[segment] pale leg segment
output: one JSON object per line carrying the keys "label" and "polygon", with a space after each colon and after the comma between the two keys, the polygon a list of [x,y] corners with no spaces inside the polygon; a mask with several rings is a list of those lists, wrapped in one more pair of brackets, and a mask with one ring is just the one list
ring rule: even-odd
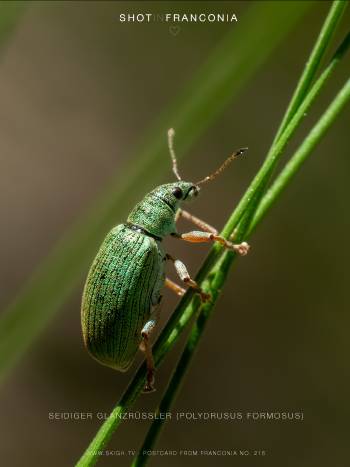
{"label": "pale leg segment", "polygon": [[180,209],[177,212],[177,214],[176,218],[182,217],[190,222],[191,222],[202,230],[213,234],[216,235],[218,234],[218,231],[212,226],[204,221],[193,215],[187,211]]}
{"label": "pale leg segment", "polygon": [[181,261],[172,257],[171,255],[167,254],[166,257],[169,260],[173,262],[176,271],[181,281],[186,285],[194,289],[200,296],[202,301],[204,302],[209,300],[210,298],[210,294],[208,294],[202,291],[202,290],[199,286],[190,276],[184,263]]}
{"label": "pale leg segment", "polygon": [[153,331],[156,326],[159,319],[160,307],[159,303],[151,314],[150,318],[145,324],[141,332],[142,340],[140,344],[140,350],[145,354],[147,369],[146,383],[143,392],[151,392],[155,391],[154,384],[154,380],[155,369],[151,343],[150,342],[150,337]]}
{"label": "pale leg segment", "polygon": [[235,244],[225,239],[219,235],[216,229],[205,222],[186,211],[179,209],[177,213],[177,217],[182,217],[188,220],[204,231],[193,231],[181,234],[174,234],[175,237],[181,239],[185,241],[196,243],[207,242],[218,242],[226,248],[236,252],[243,256],[247,254],[250,248],[247,242],[243,242],[239,244]]}
{"label": "pale leg segment", "polygon": [[179,285],[172,281],[171,279],[167,278],[165,280],[165,286],[167,287],[179,296],[183,296],[186,291],[186,290]]}
{"label": "pale leg segment", "polygon": [[208,232],[196,231],[192,231],[186,233],[174,235],[178,238],[185,241],[194,243],[213,242],[217,242],[224,246],[224,247],[228,249],[236,252],[243,256],[247,254],[250,248],[247,242],[243,242],[239,244],[234,244],[220,236],[212,234]]}

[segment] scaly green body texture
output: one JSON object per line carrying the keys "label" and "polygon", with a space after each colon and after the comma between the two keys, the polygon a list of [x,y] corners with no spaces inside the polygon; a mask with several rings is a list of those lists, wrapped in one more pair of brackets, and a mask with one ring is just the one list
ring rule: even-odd
{"label": "scaly green body texture", "polygon": [[93,357],[103,364],[121,371],[127,370],[134,358],[141,340],[141,332],[145,324],[149,320],[151,308],[159,302],[160,291],[164,284],[164,256],[156,240],[125,225],[121,225],[112,229],[104,241],[93,263],[86,282],[82,307],[82,325],[85,345]]}
{"label": "scaly green body texture", "polygon": [[[165,277],[165,260],[172,261],[178,275],[182,282],[200,294],[202,300],[210,299],[189,275],[185,265],[162,250],[161,243],[164,236],[171,235],[188,242],[219,242],[227,248],[246,254],[249,246],[244,242],[237,246],[220,237],[214,228],[180,208],[180,203],[191,199],[199,193],[199,185],[213,179],[241,150],[226,161],[221,168],[212,175],[195,184],[182,181],[178,173],[172,143],[173,131],[169,131],[169,146],[173,161],[173,170],[179,181],[159,186],[149,193],[131,212],[125,224],[118,225],[111,230],[103,242],[88,273],[82,299],[81,317],[84,342],[89,353],[100,363],[121,371],[126,371],[133,361],[138,348],[145,353],[147,365],[147,379],[145,387],[146,392],[152,391],[155,371],[149,338],[156,324],[161,298],[161,290],[164,284],[180,296],[185,292],[183,288]],[[202,230],[179,234],[176,229],[176,220],[180,215],[197,225]]]}

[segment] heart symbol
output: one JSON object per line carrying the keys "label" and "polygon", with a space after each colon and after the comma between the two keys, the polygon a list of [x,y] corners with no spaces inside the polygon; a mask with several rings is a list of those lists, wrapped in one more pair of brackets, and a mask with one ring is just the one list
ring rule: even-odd
{"label": "heart symbol", "polygon": [[169,27],[169,29],[170,33],[174,36],[177,36],[181,30],[180,26],[177,25],[173,25]]}

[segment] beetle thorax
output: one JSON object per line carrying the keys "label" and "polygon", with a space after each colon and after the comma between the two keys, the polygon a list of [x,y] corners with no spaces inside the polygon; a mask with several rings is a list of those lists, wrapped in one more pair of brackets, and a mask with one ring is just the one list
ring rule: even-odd
{"label": "beetle thorax", "polygon": [[138,226],[142,228],[151,234],[161,238],[168,235],[176,232],[176,228],[175,224],[176,214],[181,202],[192,197],[193,184],[188,182],[180,181],[179,182],[161,185],[145,196],[143,200],[137,204],[128,217],[128,222]]}

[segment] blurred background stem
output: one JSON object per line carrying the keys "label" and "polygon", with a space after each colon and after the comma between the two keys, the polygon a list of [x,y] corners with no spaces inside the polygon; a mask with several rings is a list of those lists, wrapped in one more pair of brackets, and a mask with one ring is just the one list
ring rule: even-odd
{"label": "blurred background stem", "polygon": [[0,52],[6,44],[7,39],[8,39],[16,26],[21,16],[26,5],[26,2],[22,1],[2,1],[0,4]]}

